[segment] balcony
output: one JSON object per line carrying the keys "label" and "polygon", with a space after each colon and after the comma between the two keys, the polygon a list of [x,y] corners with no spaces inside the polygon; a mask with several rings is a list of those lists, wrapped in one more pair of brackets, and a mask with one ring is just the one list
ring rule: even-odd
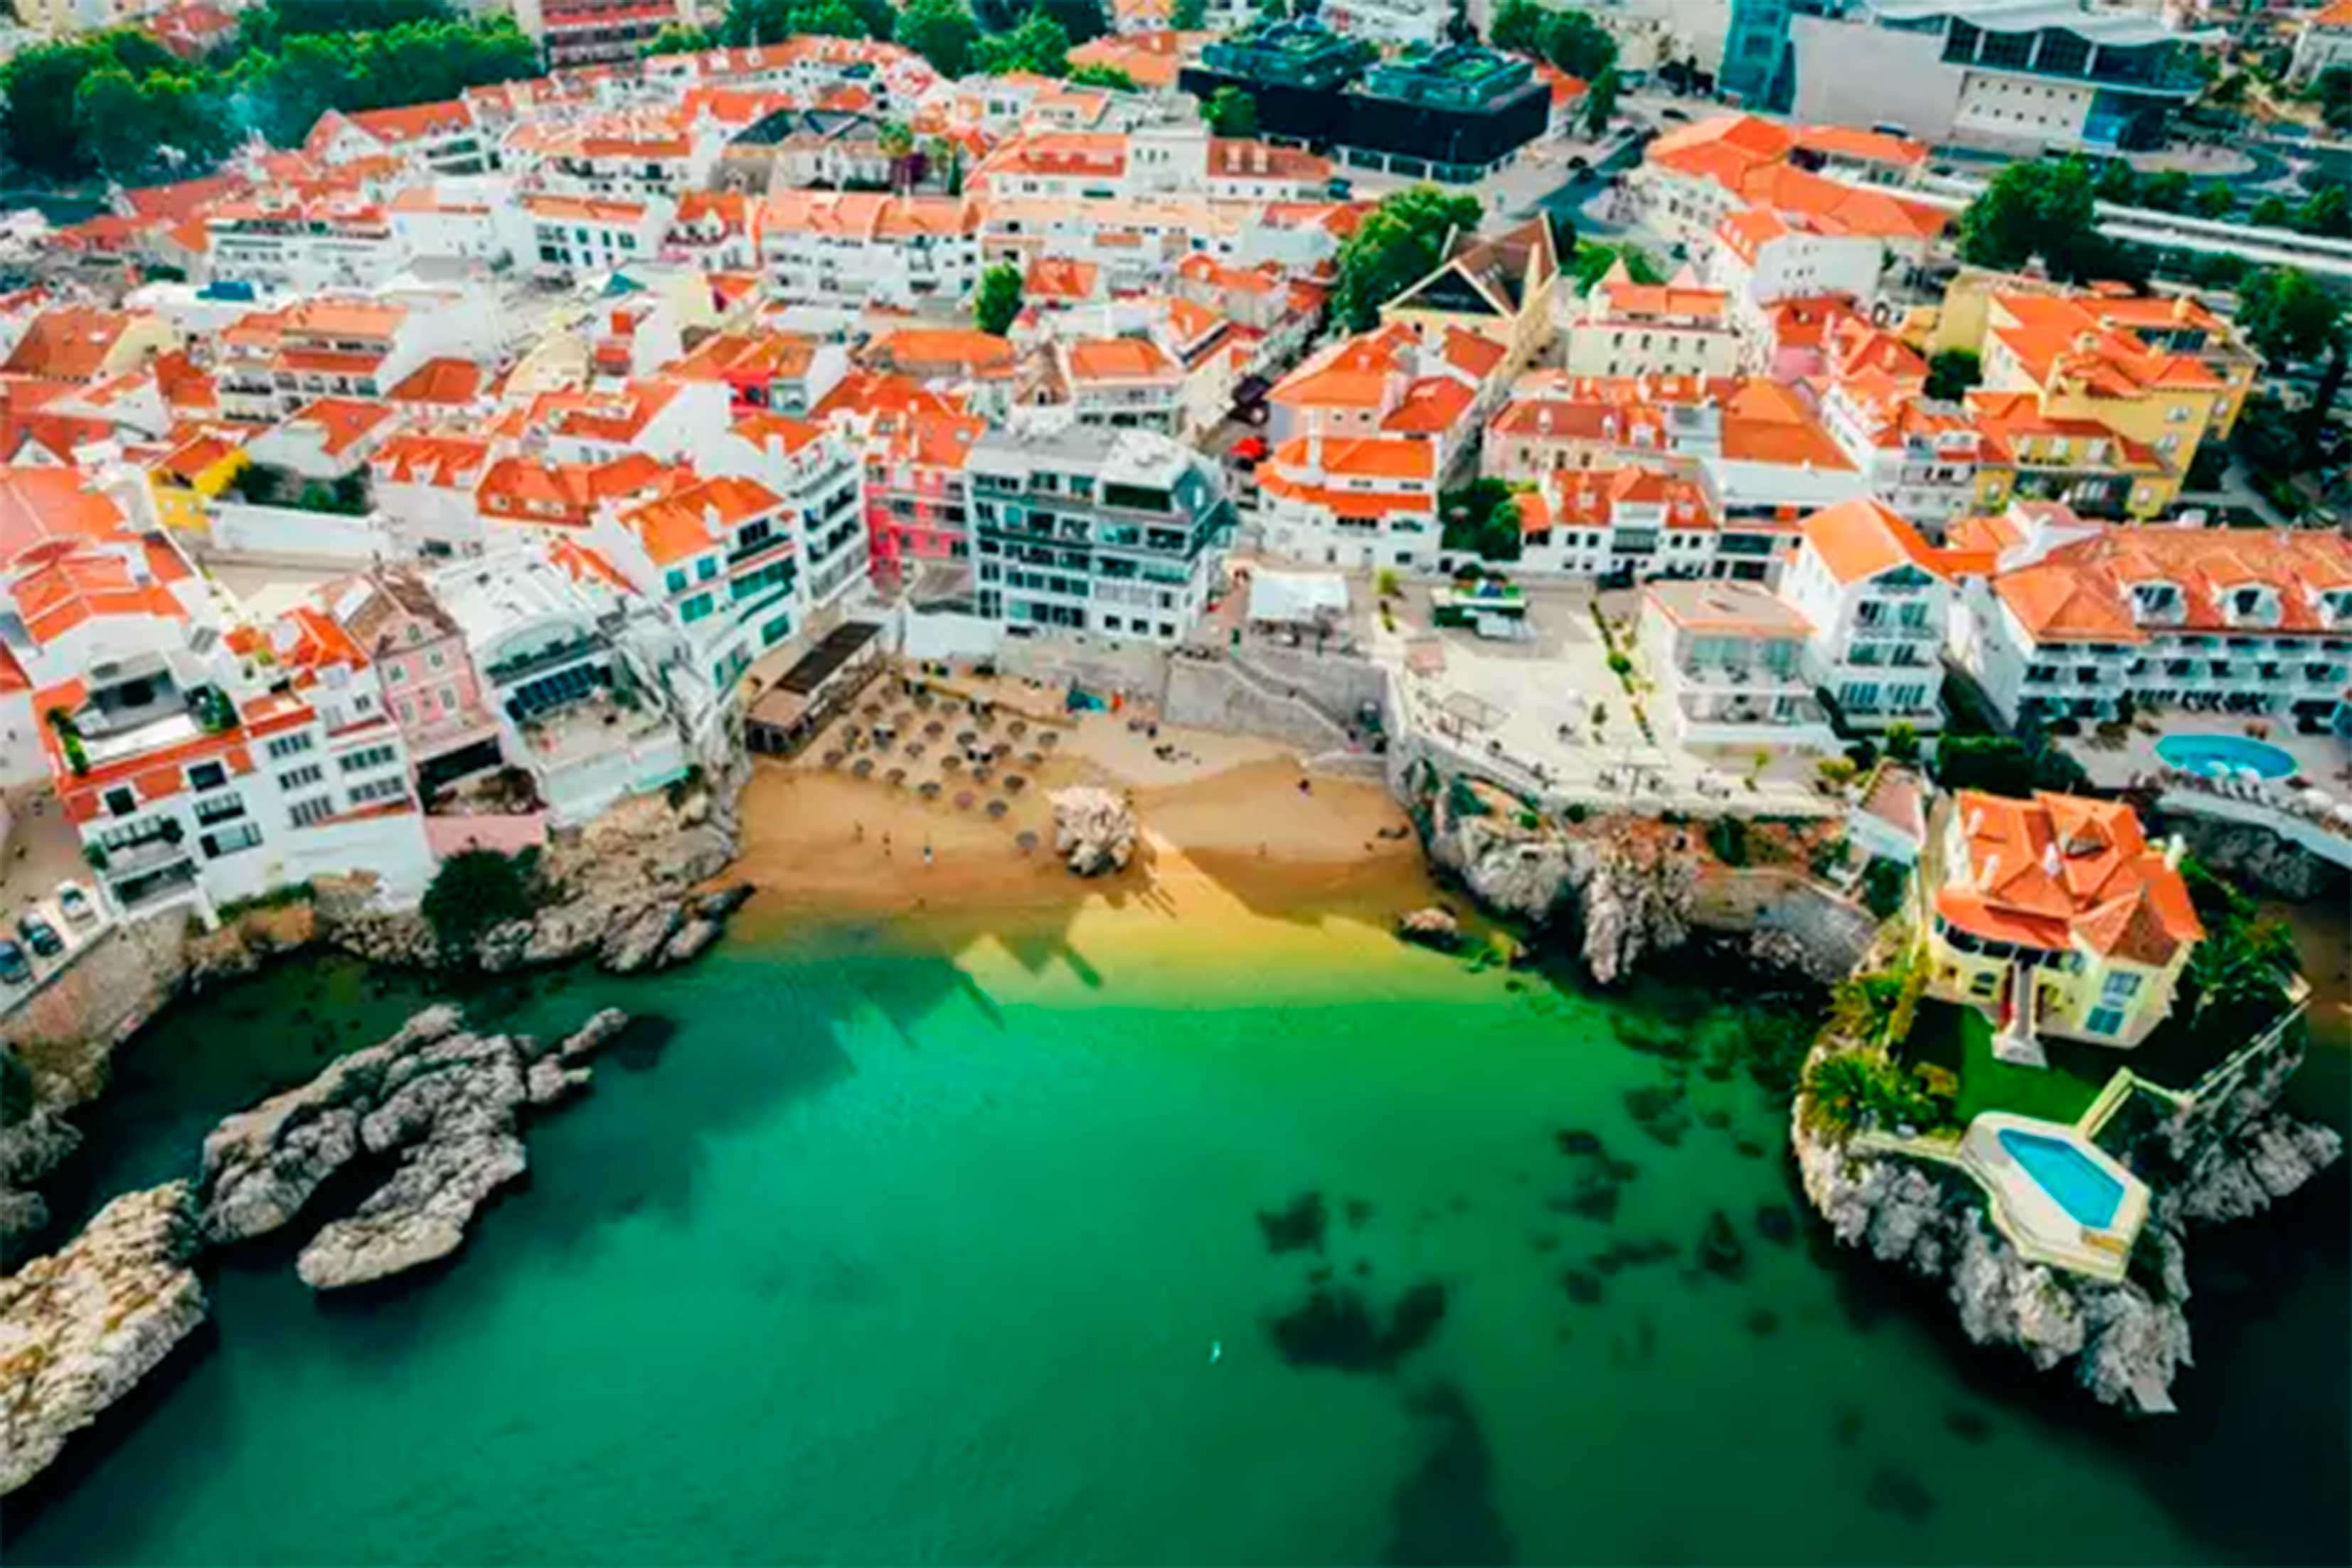
{"label": "balcony", "polygon": [[484,675],[494,685],[509,685],[604,652],[606,646],[603,638],[593,635],[581,635],[530,652],[509,656],[484,668]]}

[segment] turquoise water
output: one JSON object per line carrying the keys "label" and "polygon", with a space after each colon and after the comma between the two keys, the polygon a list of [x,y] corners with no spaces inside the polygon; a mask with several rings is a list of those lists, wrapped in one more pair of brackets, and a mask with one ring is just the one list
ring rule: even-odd
{"label": "turquoise water", "polygon": [[2154,747],[2161,760],[2183,770],[2221,779],[2236,778],[2242,769],[2252,769],[2263,779],[2276,779],[2290,776],[2297,769],[2294,756],[2280,747],[2248,737],[2226,735],[2180,734],[2161,737]]}
{"label": "turquoise water", "polygon": [[2104,1228],[2112,1221],[2123,1197],[2123,1185],[2070,1143],[2042,1134],[2004,1128],[1997,1134],[2000,1145],[2079,1223],[2092,1228]]}
{"label": "turquoise water", "polygon": [[[2162,1562],[2346,1560],[2347,1209],[2340,1179],[2199,1256],[2200,1359],[2172,1422],[2126,1424],[2002,1354],[1966,1348],[1935,1295],[1824,1247],[1790,1187],[1779,1109],[1734,1057],[1759,1009],[1664,981],[1608,1003],[1404,948],[1360,925],[1275,921],[1213,963],[1150,940],[1041,936],[947,954],[856,932],[787,944],[730,943],[684,976],[633,984],[586,978],[475,998],[509,1023],[554,1030],[612,1000],[676,1020],[667,1043],[602,1065],[593,1094],[534,1125],[530,1180],[487,1213],[452,1267],[372,1298],[314,1299],[277,1252],[243,1253],[214,1270],[215,1328],[4,1521],[8,1563],[1337,1562]],[[131,1051],[99,1139],[112,1153],[80,1178],[91,1195],[169,1174],[220,1106],[374,1029],[412,999],[346,968],[289,968],[175,1015]],[[1718,1210],[1740,1247],[1735,1271],[1696,1266],[1701,1232]],[[1329,1311],[1276,1330],[1322,1285]]]}

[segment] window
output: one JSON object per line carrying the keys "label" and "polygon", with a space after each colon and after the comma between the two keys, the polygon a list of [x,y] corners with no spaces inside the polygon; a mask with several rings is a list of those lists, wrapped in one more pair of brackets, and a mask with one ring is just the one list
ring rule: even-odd
{"label": "window", "polygon": [[244,821],[201,835],[198,842],[208,858],[217,859],[256,845],[261,841],[262,835],[258,825],[250,821]]}
{"label": "window", "polygon": [[323,821],[335,814],[331,797],[322,795],[294,803],[289,810],[289,820],[296,827],[305,827]]}
{"label": "window", "polygon": [[2085,1028],[2088,1033],[2112,1035],[2120,1030],[2125,1016],[2120,1009],[2101,1006],[2091,1010],[2085,1020]]}
{"label": "window", "polygon": [[709,615],[712,606],[712,597],[708,593],[699,593],[683,602],[680,608],[680,619],[689,624]]}
{"label": "window", "polygon": [[218,762],[207,762],[192,766],[187,769],[186,779],[190,789],[202,791],[218,789],[227,782],[226,768]]}
{"label": "window", "polygon": [[682,591],[688,585],[687,573],[681,569],[670,569],[666,575],[666,584],[670,592]]}
{"label": "window", "polygon": [[716,558],[705,556],[696,562],[698,580],[708,580],[718,575],[719,566]]}
{"label": "window", "polygon": [[323,777],[323,768],[314,764],[302,766],[278,776],[277,781],[280,789],[289,791],[316,783]]}
{"label": "window", "polygon": [[367,781],[354,787],[351,792],[352,802],[355,805],[405,796],[406,789],[405,779],[397,776],[389,776],[383,779]]}
{"label": "window", "polygon": [[382,745],[345,755],[339,761],[341,770],[346,774],[362,771],[382,766],[394,760],[396,756],[396,748],[389,745]]}
{"label": "window", "polygon": [[265,748],[267,756],[274,760],[285,758],[310,750],[314,743],[312,737],[307,731],[281,737],[268,742]]}
{"label": "window", "polygon": [[436,648],[428,652],[427,663],[435,671],[445,667],[446,658],[442,650]]}
{"label": "window", "polygon": [[114,788],[106,792],[104,802],[110,813],[117,817],[128,816],[136,811],[138,804],[135,794],[129,788]]}
{"label": "window", "polygon": [[2141,977],[2138,974],[2127,971],[2116,971],[2106,976],[2102,988],[2102,1000],[2111,1003],[2119,1003],[2134,996],[2139,988]]}
{"label": "window", "polygon": [[245,806],[241,797],[233,791],[200,799],[194,803],[194,814],[199,825],[209,825],[235,820],[245,815]]}

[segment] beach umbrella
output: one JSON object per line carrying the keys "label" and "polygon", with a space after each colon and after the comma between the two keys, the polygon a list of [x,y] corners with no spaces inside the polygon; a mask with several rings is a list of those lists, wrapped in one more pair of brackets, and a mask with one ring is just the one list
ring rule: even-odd
{"label": "beach umbrella", "polygon": [[909,741],[905,747],[905,754],[910,758],[919,758],[924,755],[924,745],[919,739]]}
{"label": "beach umbrella", "polygon": [[991,799],[986,807],[986,811],[989,818],[1000,820],[1006,815],[1009,810],[1009,803],[1002,798]]}
{"label": "beach umbrella", "polygon": [[1045,759],[1042,752],[1033,750],[1025,755],[1024,759],[1029,767],[1034,768],[1043,767]]}
{"label": "beach umbrella", "polygon": [[935,800],[941,794],[942,787],[938,780],[925,780],[919,788],[918,793],[926,800]]}
{"label": "beach umbrella", "polygon": [[1047,730],[1041,734],[1038,744],[1043,747],[1050,749],[1057,746],[1060,737],[1058,731]]}
{"label": "beach umbrella", "polygon": [[1025,720],[1015,718],[1007,725],[1007,734],[1014,738],[1020,738],[1027,733],[1028,726]]}
{"label": "beach umbrella", "polygon": [[945,725],[935,718],[923,726],[923,731],[926,736],[932,738],[938,738],[945,733]]}
{"label": "beach umbrella", "polygon": [[838,749],[829,749],[824,753],[821,760],[824,767],[827,768],[836,768],[844,759],[844,753]]}
{"label": "beach umbrella", "polygon": [[955,738],[959,747],[970,747],[977,740],[977,732],[971,729],[965,729],[958,733]]}
{"label": "beach umbrella", "polygon": [[959,791],[953,800],[958,810],[969,810],[975,802],[976,797],[971,791]]}
{"label": "beach umbrella", "polygon": [[1003,786],[1008,793],[1017,793],[1025,788],[1027,779],[1020,774],[1007,774],[1003,782]]}
{"label": "beach umbrella", "polygon": [[892,767],[884,775],[885,782],[893,788],[902,787],[908,778],[908,770],[902,767]]}
{"label": "beach umbrella", "polygon": [[1015,843],[1024,853],[1031,852],[1039,845],[1039,836],[1034,831],[1024,830],[1016,834]]}
{"label": "beach umbrella", "polygon": [[874,769],[874,761],[870,758],[861,758],[855,762],[852,768],[853,774],[861,779],[870,777]]}
{"label": "beach umbrella", "polygon": [[994,770],[986,765],[978,765],[971,769],[971,777],[974,782],[984,784],[990,781]]}
{"label": "beach umbrella", "polygon": [[940,766],[944,773],[954,773],[961,768],[961,759],[953,753],[944,755],[940,759]]}

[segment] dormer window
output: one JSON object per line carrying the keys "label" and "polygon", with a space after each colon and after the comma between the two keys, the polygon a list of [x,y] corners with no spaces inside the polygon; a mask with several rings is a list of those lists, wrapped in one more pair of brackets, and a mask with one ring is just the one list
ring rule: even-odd
{"label": "dormer window", "polygon": [[2178,589],[2168,581],[2134,584],[2131,590],[2137,619],[2147,622],[2162,622],[2177,619],[2181,612],[2182,601]]}
{"label": "dormer window", "polygon": [[2231,623],[2269,623],[2277,618],[2276,599],[2272,590],[2264,586],[2248,586],[2231,590],[2226,599]]}

